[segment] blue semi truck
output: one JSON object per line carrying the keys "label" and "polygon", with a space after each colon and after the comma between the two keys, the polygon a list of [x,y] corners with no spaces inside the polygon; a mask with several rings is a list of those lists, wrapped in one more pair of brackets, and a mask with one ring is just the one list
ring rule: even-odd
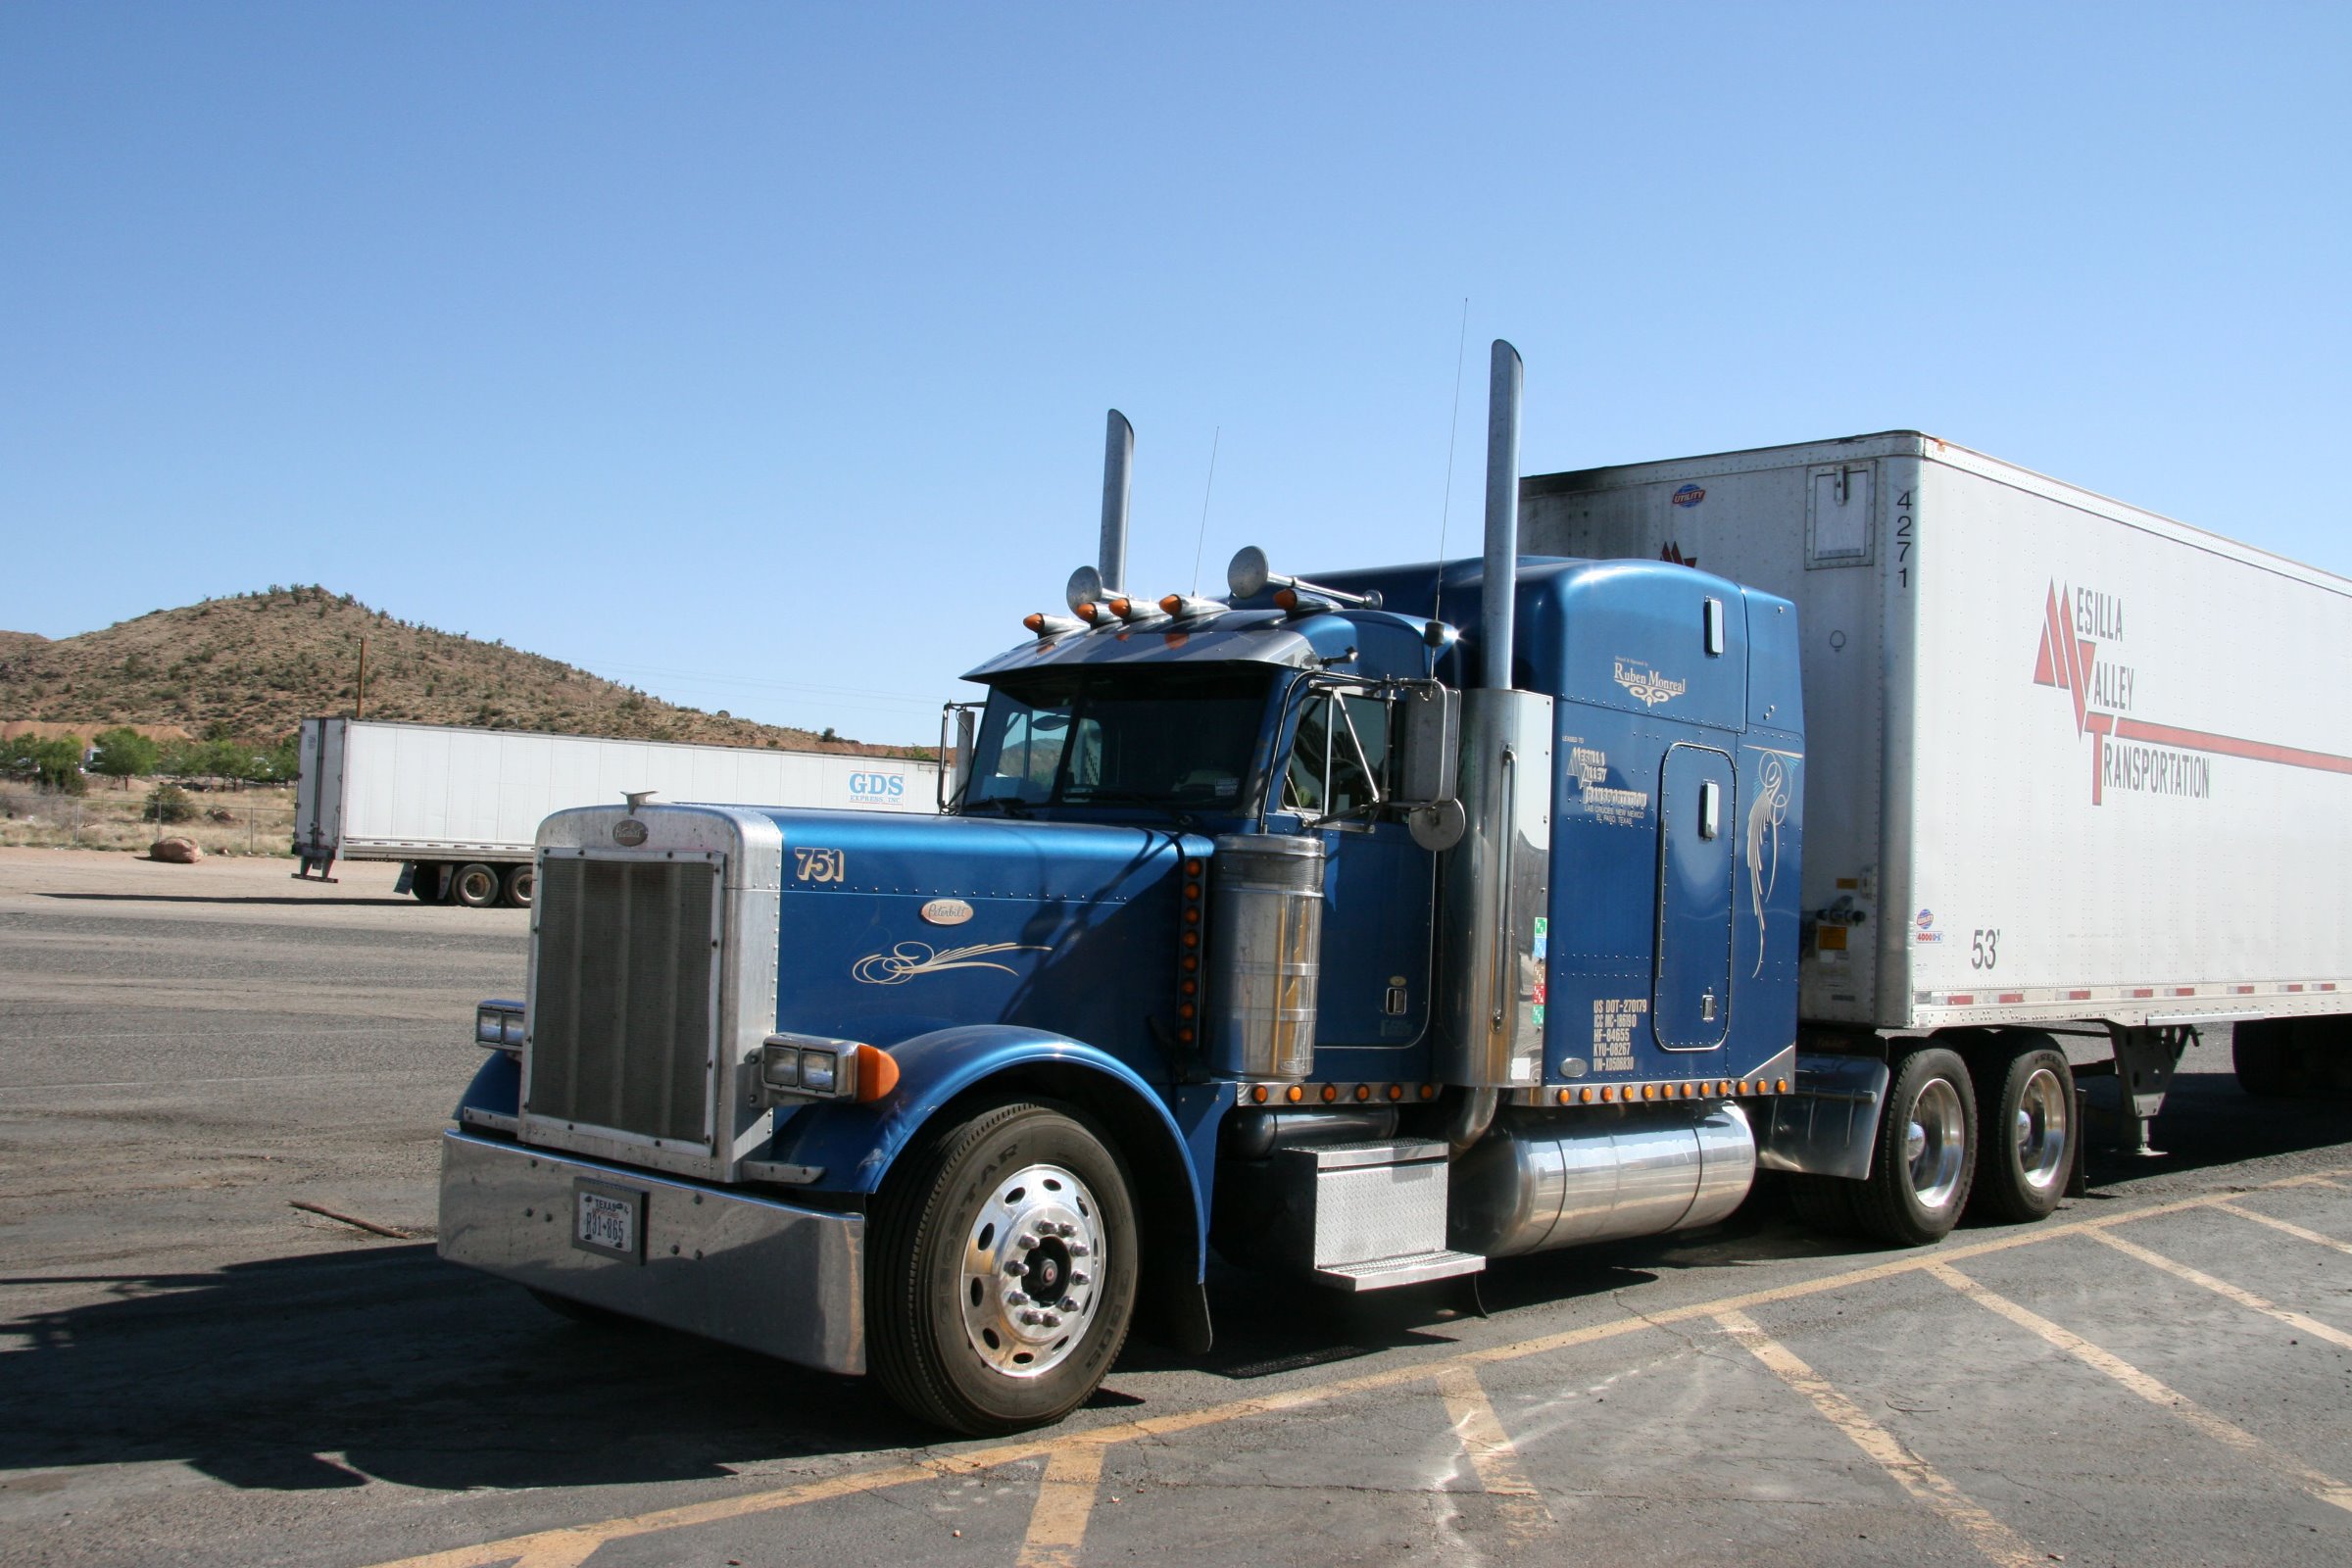
{"label": "blue semi truck", "polygon": [[940,818],[632,800],[555,814],[540,829],[528,997],[478,1010],[485,1058],[445,1140],[441,1253],[524,1284],[561,1310],[645,1318],[835,1372],[867,1373],[919,1417],[975,1435],[1057,1421],[1093,1393],[1134,1326],[1195,1353],[1207,1348],[1209,1254],[1354,1292],[1457,1280],[1503,1255],[1714,1223],[1741,1202],[1761,1167],[1791,1172],[1807,1215],[1905,1243],[1939,1239],[1975,1196],[2017,1219],[2047,1212],[2074,1174],[2080,1116],[2065,1058],[2039,1034],[1799,1036],[1799,969],[1822,914],[1800,908],[1807,756],[1797,619],[1791,601],[1679,563],[1521,555],[1517,355],[1495,344],[1483,558],[1290,577],[1245,549],[1221,600],[1121,592],[1130,431],[1112,415],[1102,555],[1020,645],[985,662]]}

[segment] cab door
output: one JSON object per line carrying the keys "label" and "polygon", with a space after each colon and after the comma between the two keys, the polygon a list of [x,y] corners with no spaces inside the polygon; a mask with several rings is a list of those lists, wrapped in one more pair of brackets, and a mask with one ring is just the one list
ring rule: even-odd
{"label": "cab door", "polygon": [[1652,1006],[1653,1027],[1658,1045],[1669,1051],[1699,1051],[1720,1048],[1729,1033],[1732,1001],[1734,761],[1727,753],[1695,744],[1670,745],[1661,764],[1656,942]]}
{"label": "cab door", "polygon": [[1435,857],[1415,844],[1405,823],[1379,819],[1393,707],[1378,699],[1326,689],[1308,697],[1301,709],[1284,776],[1280,806],[1323,838],[1327,850],[1316,1043],[1317,1047],[1407,1046],[1421,1038],[1430,1010]]}

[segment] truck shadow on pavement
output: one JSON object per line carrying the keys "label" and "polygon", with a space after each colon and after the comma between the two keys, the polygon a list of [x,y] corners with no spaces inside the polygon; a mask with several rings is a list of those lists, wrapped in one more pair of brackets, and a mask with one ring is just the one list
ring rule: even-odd
{"label": "truck shadow on pavement", "polygon": [[[813,1459],[929,1446],[942,1437],[900,1414],[876,1388],[651,1327],[598,1329],[559,1320],[514,1287],[439,1261],[428,1244],[355,1245],[331,1250],[232,1265],[216,1272],[0,1279],[0,1289],[97,1286],[99,1298],[52,1310],[8,1312],[0,1331],[18,1339],[0,1410],[0,1471],[176,1460],[238,1489],[293,1491],[359,1487],[373,1478],[430,1490],[592,1486],[712,1478]],[[1095,1407],[1143,1406],[1128,1379],[1162,1371],[1246,1381],[1408,1348],[1544,1331],[1535,1312],[1660,1281],[1679,1272],[1881,1252],[1873,1244],[1818,1236],[1797,1225],[1770,1182],[1722,1226],[1497,1261],[1479,1282],[1484,1309],[1503,1322],[1481,1326],[1468,1289],[1452,1284],[1352,1298],[1216,1266],[1210,1279],[1218,1345],[1197,1359],[1135,1337]],[[2092,1201],[2202,1189],[2195,1173],[2213,1165],[2342,1149],[2352,1125],[2344,1101],[2254,1102],[2226,1075],[2200,1073],[2175,1081],[2175,1116],[2157,1123],[2157,1158],[2103,1152],[2092,1161]]]}
{"label": "truck shadow on pavement", "polygon": [[76,892],[45,892],[38,897],[67,902],[264,906],[418,907],[416,901],[410,898],[328,897],[280,895],[184,894]]}

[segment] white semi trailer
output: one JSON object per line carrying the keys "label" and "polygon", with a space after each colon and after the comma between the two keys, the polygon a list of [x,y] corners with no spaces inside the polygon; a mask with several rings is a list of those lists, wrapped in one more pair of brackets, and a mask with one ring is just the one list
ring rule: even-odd
{"label": "white semi trailer", "polygon": [[1523,548],[1534,554],[1678,560],[1788,599],[1799,621],[1805,730],[1799,1003],[1801,1060],[1856,1063],[1855,1094],[1886,1093],[1884,1042],[1932,1036],[1963,1045],[1996,1031],[2086,1033],[2110,1040],[2128,1115],[2153,1117],[2190,1028],[2231,1021],[2240,1080],[2263,1094],[2352,1076],[2352,582],[1917,432],[1900,432],[1532,477],[1522,483]]}
{"label": "white semi trailer", "polygon": [[673,802],[751,803],[903,812],[938,809],[936,763],[887,757],[720,747],[324,717],[303,720],[293,851],[303,863],[297,876],[326,880],[336,859],[406,861],[402,885],[423,903],[528,906],[534,892],[534,844],[540,821],[560,809],[619,801],[632,793]]}

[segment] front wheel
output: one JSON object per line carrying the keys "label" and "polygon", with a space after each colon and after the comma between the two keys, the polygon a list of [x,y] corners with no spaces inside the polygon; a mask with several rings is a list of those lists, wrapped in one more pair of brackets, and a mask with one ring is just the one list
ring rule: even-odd
{"label": "front wheel", "polygon": [[1900,1245],[1923,1246],[1941,1240],[1956,1224],[1970,1196],[1978,1132],[1976,1099],[1967,1067],[1956,1053],[1938,1046],[1914,1051],[1897,1062],[1883,1111],[1870,1175],[1852,1194],[1855,1220],[1866,1234]]}
{"label": "front wheel", "polygon": [[1095,1392],[1124,1344],[1137,1293],[1138,1231],[1129,1182],[1117,1157],[1087,1124],[1053,1106],[1018,1102],[986,1109],[950,1128],[884,1187],[869,1259],[868,1361],[887,1393],[916,1417],[971,1436],[995,1435],[1059,1421]]}

